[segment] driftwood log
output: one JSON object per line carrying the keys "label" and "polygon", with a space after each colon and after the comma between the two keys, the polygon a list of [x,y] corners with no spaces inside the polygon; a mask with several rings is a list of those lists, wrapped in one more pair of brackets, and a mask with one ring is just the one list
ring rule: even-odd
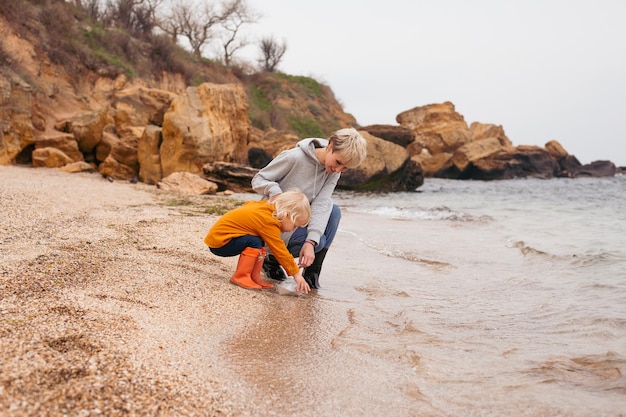
{"label": "driftwood log", "polygon": [[223,162],[217,162],[210,164],[205,164],[202,169],[204,178],[218,185],[218,191],[231,190],[235,192],[252,192],[251,181],[253,177],[259,170],[249,166],[235,163]]}

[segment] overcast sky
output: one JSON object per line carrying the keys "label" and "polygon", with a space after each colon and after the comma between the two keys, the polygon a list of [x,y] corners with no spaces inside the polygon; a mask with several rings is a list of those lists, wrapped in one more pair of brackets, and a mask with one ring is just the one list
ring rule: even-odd
{"label": "overcast sky", "polygon": [[474,121],[501,125],[514,145],[544,145],[548,140],[556,139],[583,163],[605,158],[626,167],[626,0],[289,0],[248,0],[248,5],[264,16],[252,29],[256,37],[272,35],[278,40],[287,42],[288,48],[279,70],[288,74],[310,76],[330,86],[346,112],[351,113],[360,125],[377,124],[397,124],[395,115],[418,106],[451,101],[469,125]]}

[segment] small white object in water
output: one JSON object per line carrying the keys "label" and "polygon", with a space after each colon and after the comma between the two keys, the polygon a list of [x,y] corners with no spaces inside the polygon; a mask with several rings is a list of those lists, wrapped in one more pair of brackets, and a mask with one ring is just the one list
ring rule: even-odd
{"label": "small white object in water", "polygon": [[[290,295],[297,296],[301,294],[297,290],[297,284],[292,276],[288,276],[284,281],[277,282],[275,285],[276,291],[281,295]],[[286,276],[287,274],[282,266],[281,267]],[[300,272],[303,273],[303,268],[300,268]]]}
{"label": "small white object in water", "polygon": [[276,291],[281,295],[292,295],[296,296],[300,294],[297,291],[297,284],[293,278],[294,277],[289,277],[285,280],[275,284]]}

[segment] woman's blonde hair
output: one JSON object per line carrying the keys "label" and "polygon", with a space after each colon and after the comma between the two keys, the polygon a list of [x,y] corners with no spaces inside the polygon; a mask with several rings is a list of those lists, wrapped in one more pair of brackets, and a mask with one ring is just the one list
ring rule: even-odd
{"label": "woman's blonde hair", "polygon": [[361,164],[365,160],[367,153],[367,142],[357,130],[353,128],[346,128],[335,131],[328,139],[329,143],[332,147],[333,152],[340,153],[344,159],[342,163],[349,168],[355,168]]}
{"label": "woman's blonde hair", "polygon": [[273,213],[273,217],[282,222],[288,215],[295,225],[298,220],[303,222],[300,226],[307,226],[310,219],[311,213],[310,204],[306,196],[298,190],[289,190],[277,195],[273,200],[271,204],[273,204],[275,209]]}

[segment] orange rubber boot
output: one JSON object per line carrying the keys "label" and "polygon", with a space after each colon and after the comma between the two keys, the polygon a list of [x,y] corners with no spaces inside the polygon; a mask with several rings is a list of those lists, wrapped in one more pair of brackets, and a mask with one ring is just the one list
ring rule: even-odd
{"label": "orange rubber boot", "polygon": [[258,261],[260,249],[248,247],[242,251],[239,257],[236,271],[230,280],[230,282],[247,289],[261,289],[261,286],[252,280],[251,275],[255,266]]}
{"label": "orange rubber boot", "polygon": [[261,271],[266,253],[265,249],[261,248],[257,261],[254,266],[252,271],[251,278],[254,282],[262,287],[262,288],[267,289],[274,288],[273,284],[271,284],[262,279],[261,275]]}

